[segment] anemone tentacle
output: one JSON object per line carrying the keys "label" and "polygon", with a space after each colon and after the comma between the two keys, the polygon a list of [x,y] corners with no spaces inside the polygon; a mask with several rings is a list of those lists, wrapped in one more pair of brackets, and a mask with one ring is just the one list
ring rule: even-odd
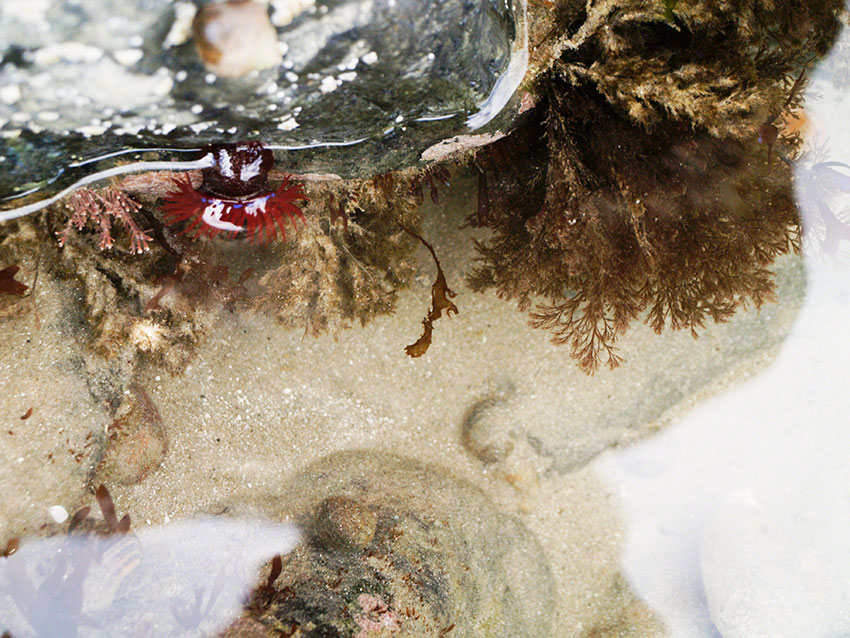
{"label": "anemone tentacle", "polygon": [[185,177],[173,180],[177,190],[171,192],[164,201],[162,208],[165,222],[170,225],[189,222],[179,233],[196,237],[214,237],[223,232],[232,238],[244,232],[250,243],[265,243],[276,238],[279,230],[282,242],[286,240],[284,214],[297,229],[297,217],[306,225],[306,220],[299,206],[292,202],[300,200],[308,201],[301,184],[292,183],[290,176],[286,174],[278,190],[243,199],[229,199],[206,194],[193,188],[189,179]]}

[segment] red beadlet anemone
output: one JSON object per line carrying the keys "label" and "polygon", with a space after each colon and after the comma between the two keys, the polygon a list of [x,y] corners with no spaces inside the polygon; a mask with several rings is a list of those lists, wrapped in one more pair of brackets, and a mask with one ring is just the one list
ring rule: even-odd
{"label": "red beadlet anemone", "polygon": [[181,232],[196,237],[213,237],[222,232],[234,237],[243,232],[250,243],[267,242],[276,237],[279,230],[282,241],[286,240],[285,221],[287,217],[296,227],[296,216],[306,223],[304,216],[296,201],[308,200],[300,184],[291,182],[290,176],[285,176],[279,188],[273,191],[268,188],[268,174],[274,164],[273,152],[257,141],[237,144],[219,144],[206,147],[202,150],[215,160],[212,166],[202,169],[202,185],[196,190],[186,176],[173,180],[177,190],[169,193],[162,206],[165,222],[169,224],[189,222]]}

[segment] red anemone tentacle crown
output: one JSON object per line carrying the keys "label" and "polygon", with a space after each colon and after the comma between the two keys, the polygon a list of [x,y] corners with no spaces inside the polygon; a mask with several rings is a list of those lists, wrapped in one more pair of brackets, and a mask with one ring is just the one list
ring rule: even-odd
{"label": "red anemone tentacle crown", "polygon": [[166,224],[188,223],[181,232],[196,237],[213,237],[223,232],[233,237],[243,234],[251,242],[264,243],[276,238],[279,231],[282,241],[286,240],[285,223],[287,217],[296,227],[296,217],[307,223],[300,208],[295,202],[308,200],[300,184],[292,182],[289,175],[284,176],[282,183],[276,190],[269,190],[267,176],[275,161],[272,152],[257,141],[237,144],[222,144],[205,147],[202,151],[212,154],[214,165],[202,170],[203,181],[197,191],[186,176],[173,180],[177,190],[169,193],[162,206]]}

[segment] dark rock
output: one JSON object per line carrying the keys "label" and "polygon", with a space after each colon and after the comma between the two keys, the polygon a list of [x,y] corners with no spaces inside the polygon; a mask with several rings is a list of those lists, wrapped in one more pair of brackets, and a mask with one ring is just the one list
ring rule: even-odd
{"label": "dark rock", "polygon": [[[0,199],[37,186],[54,193],[94,168],[97,163],[74,167],[72,162],[135,149],[155,150],[154,157],[188,159],[181,149],[193,150],[210,143],[258,140],[277,147],[279,165],[296,172],[330,172],[344,176],[368,176],[417,162],[422,152],[438,142],[463,133],[491,131],[509,125],[517,111],[515,104],[497,118],[524,74],[527,64],[524,4],[501,0],[398,0],[392,3],[363,0],[326,0],[320,5],[305,1],[303,12],[281,18],[281,6],[271,12],[282,63],[225,78],[209,71],[216,46],[228,47],[196,24],[199,42],[191,42],[192,24],[197,8],[193,3],[150,0],[124,2],[40,0],[38,11],[26,11],[23,2],[4,12],[0,33],[0,87]],[[141,153],[127,153],[99,162],[98,169],[139,157]],[[218,57],[242,55],[231,46]],[[202,20],[208,21],[215,10],[203,8]],[[265,64],[237,59],[235,63],[258,67]]]}

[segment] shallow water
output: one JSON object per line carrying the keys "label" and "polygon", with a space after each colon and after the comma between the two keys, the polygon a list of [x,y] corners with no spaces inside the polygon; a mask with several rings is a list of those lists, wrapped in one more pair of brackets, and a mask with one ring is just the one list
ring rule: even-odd
{"label": "shallow water", "polygon": [[[844,489],[847,479],[846,451],[850,448],[846,394],[850,341],[844,331],[850,316],[850,275],[844,244],[838,254],[810,253],[806,261],[806,294],[801,310],[773,362],[759,374],[739,379],[729,390],[698,405],[654,438],[623,451],[607,453],[597,467],[622,504],[627,530],[622,559],[623,570],[637,593],[662,616],[671,636],[711,636],[715,630],[724,636],[840,636],[850,631],[847,593],[850,582],[850,566],[844,558],[850,514]],[[797,193],[807,229],[813,237],[823,232],[823,205],[846,213],[848,165],[838,163],[850,156],[850,141],[844,119],[848,106],[847,92],[836,88],[830,70],[833,60],[827,59],[813,77],[811,91],[821,95],[806,102],[814,143],[828,143],[829,159],[842,176],[830,175],[831,193],[816,188],[807,174],[798,179]],[[813,172],[819,170],[803,164],[797,171]]]}
{"label": "shallow water", "polygon": [[[184,341],[162,355],[160,327],[144,314],[108,354],[91,352],[93,327],[85,305],[116,306],[105,290],[41,264],[38,250],[20,264],[32,294],[2,308],[0,488],[0,629],[17,638],[36,636],[296,636],[581,637],[832,638],[850,634],[850,565],[846,559],[850,518],[847,496],[850,406],[846,398],[850,368],[850,240],[832,236],[826,209],[842,225],[850,225],[850,140],[847,89],[835,80],[844,57],[823,59],[805,96],[809,160],[796,162],[796,194],[808,236],[803,253],[775,261],[778,301],[705,327],[698,337],[636,325],[618,342],[623,365],[588,376],[521,313],[491,293],[473,292],[464,279],[486,232],[463,224],[478,208],[476,174],[454,174],[451,187],[423,205],[422,233],[433,245],[460,312],[435,322],[433,343],[423,358],[406,358],[404,348],[420,335],[435,273],[430,251],[417,249],[411,285],[400,293],[395,313],[315,338],[304,328],[284,328],[270,315],[214,304],[182,328]],[[220,239],[232,276],[276,257],[264,248],[241,251]],[[36,246],[44,238],[24,236],[19,242]],[[835,50],[850,46],[846,30]]]}

